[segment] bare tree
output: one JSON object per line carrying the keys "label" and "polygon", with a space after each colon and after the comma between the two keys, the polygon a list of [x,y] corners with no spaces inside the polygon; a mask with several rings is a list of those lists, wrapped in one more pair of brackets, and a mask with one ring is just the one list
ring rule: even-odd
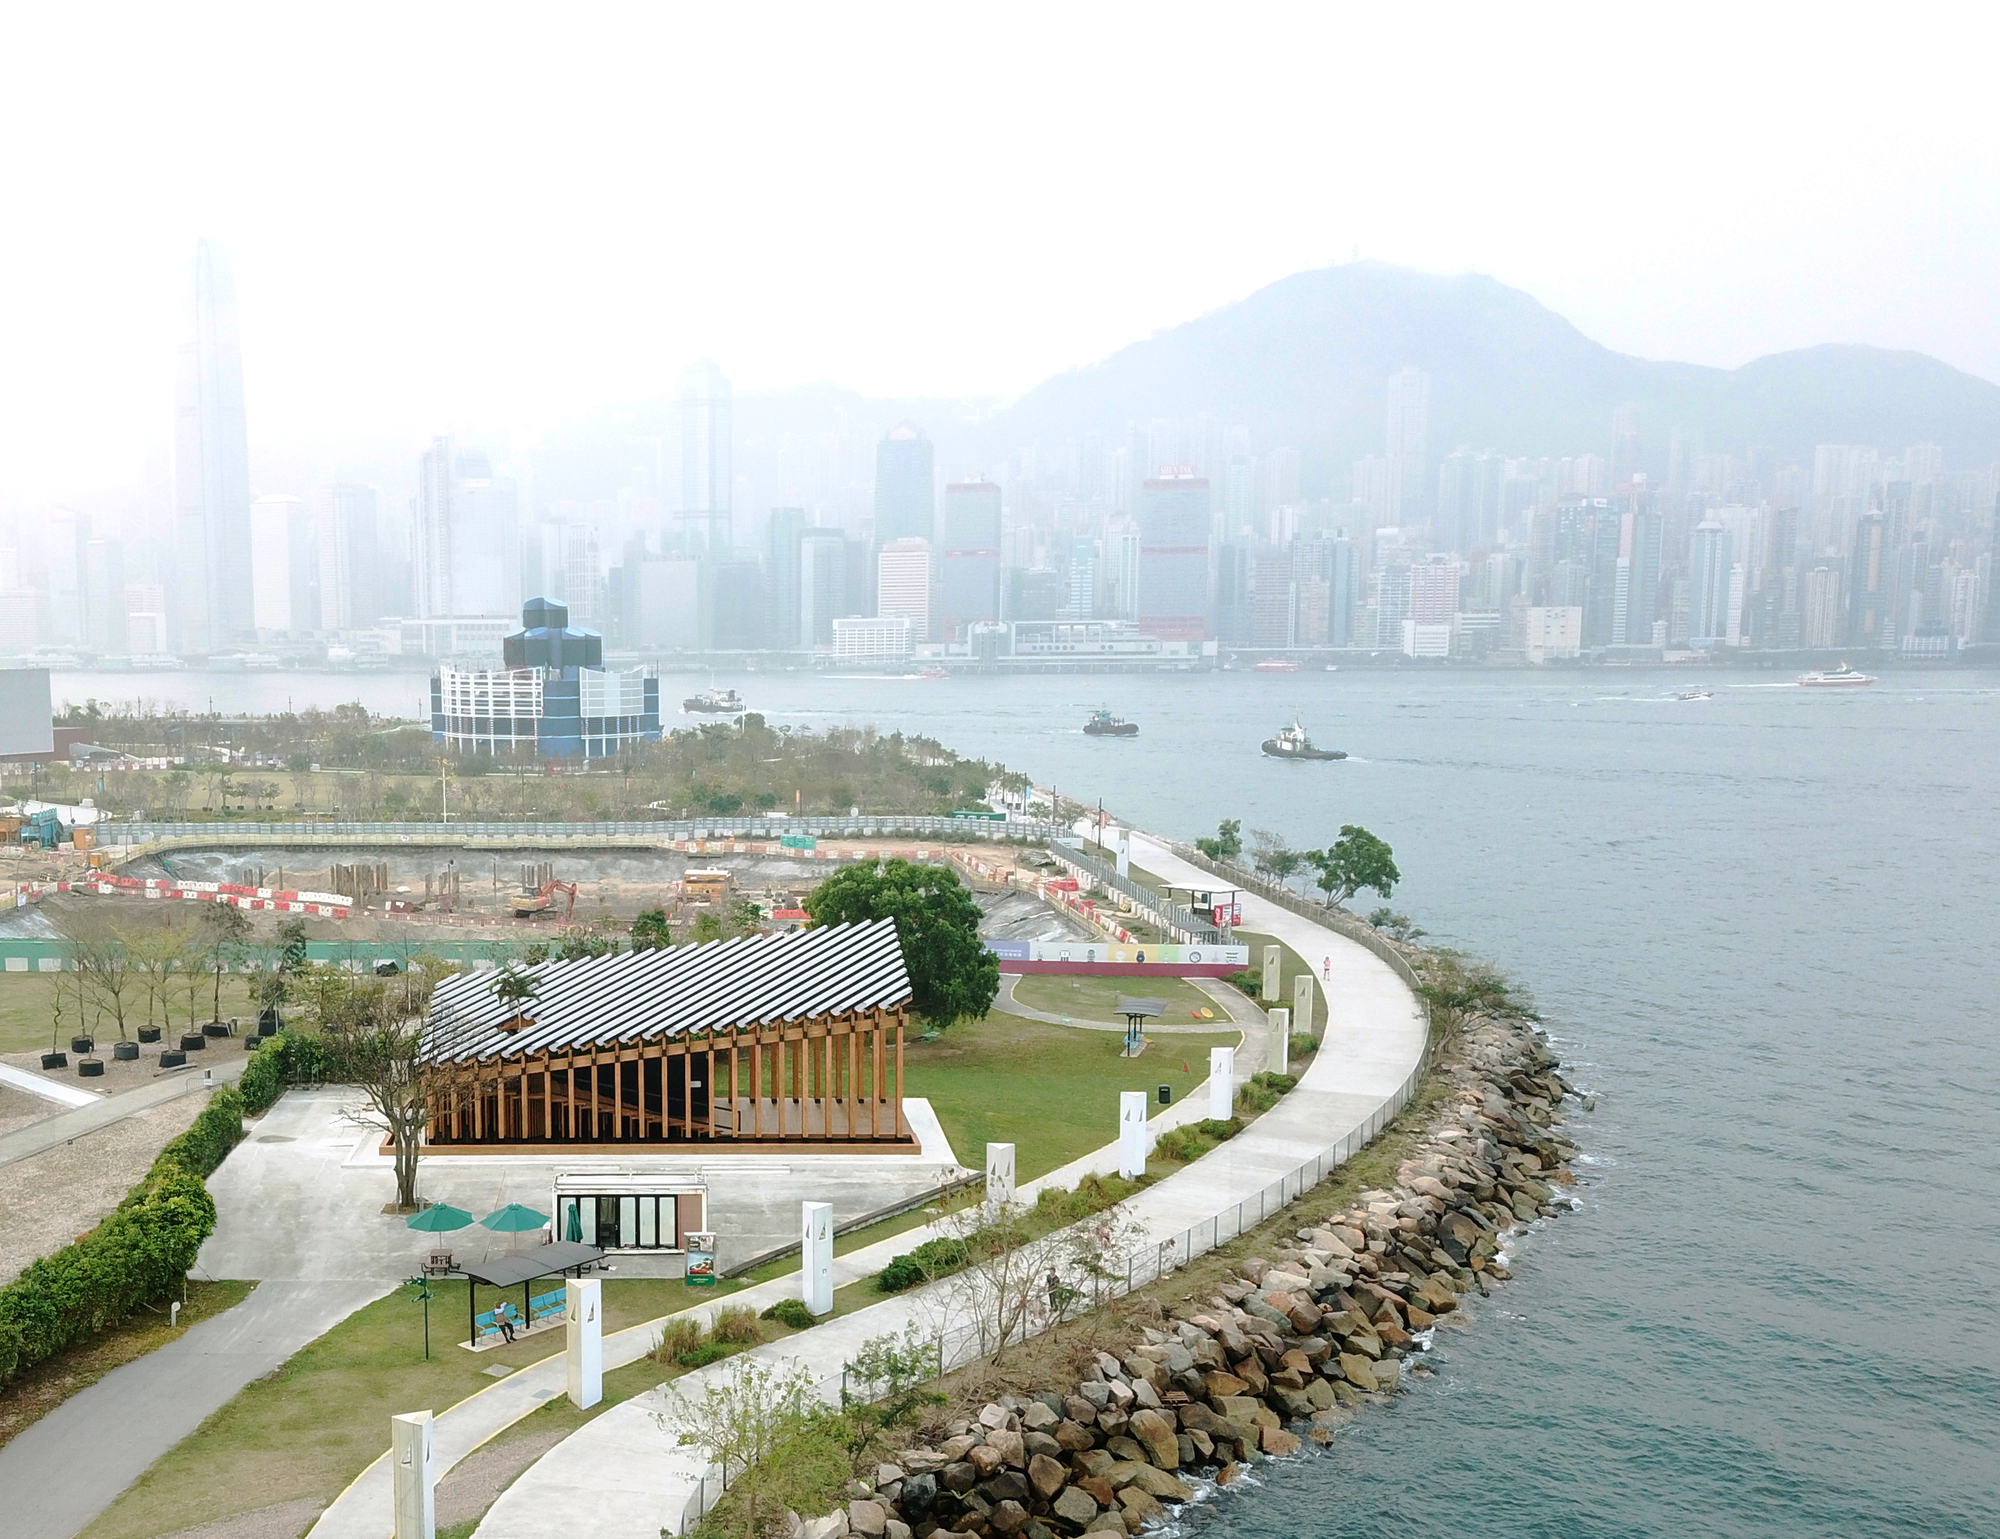
{"label": "bare tree", "polygon": [[430,1089],[423,1057],[430,995],[444,969],[421,963],[395,980],[371,981],[349,990],[323,1039],[331,1062],[328,1078],[354,1085],[363,1094],[364,1107],[348,1114],[351,1121],[384,1131],[392,1147],[399,1209],[412,1210],[417,1206],[416,1186],[422,1134],[430,1110]]}
{"label": "bare tree", "polygon": [[97,1005],[100,1019],[108,1012],[116,1024],[121,1042],[128,1039],[125,1004],[134,984],[132,961],[128,945],[128,927],[120,916],[100,907],[74,909],[60,917],[57,925],[70,966],[75,972],[79,1001],[88,1000]]}

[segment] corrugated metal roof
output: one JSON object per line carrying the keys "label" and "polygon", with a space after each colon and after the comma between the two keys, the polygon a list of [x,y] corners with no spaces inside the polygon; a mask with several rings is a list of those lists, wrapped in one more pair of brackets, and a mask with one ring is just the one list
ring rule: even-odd
{"label": "corrugated metal roof", "polygon": [[494,973],[459,974],[440,983],[432,997],[425,1060],[435,1062],[531,1056],[554,1051],[694,1034],[907,1006],[911,989],[893,919],[543,964],[527,970],[539,983],[538,996],[525,1007],[534,1023],[510,1032],[500,1029],[520,1008],[493,997]]}

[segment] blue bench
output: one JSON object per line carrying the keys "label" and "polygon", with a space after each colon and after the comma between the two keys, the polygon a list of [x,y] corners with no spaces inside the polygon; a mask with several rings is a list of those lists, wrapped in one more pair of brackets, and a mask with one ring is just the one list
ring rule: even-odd
{"label": "blue bench", "polygon": [[532,1297],[531,1302],[532,1320],[537,1321],[564,1314],[567,1306],[566,1288],[553,1291]]}

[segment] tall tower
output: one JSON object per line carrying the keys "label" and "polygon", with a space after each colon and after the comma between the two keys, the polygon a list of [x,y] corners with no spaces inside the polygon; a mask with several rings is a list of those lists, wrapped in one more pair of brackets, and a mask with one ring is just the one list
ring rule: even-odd
{"label": "tall tower", "polygon": [[195,250],[187,328],[177,352],[174,447],[176,598],[175,646],[194,653],[220,652],[254,639],[251,570],[250,501],[240,343],[234,287],[226,255],[218,243],[203,238]]}
{"label": "tall tower", "polygon": [[679,519],[689,554],[727,555],[731,542],[731,493],[733,470],[733,401],[731,384],[714,362],[704,360],[691,364],[685,372],[681,405],[682,451],[682,493]]}
{"label": "tall tower", "polygon": [[918,427],[906,422],[895,425],[878,444],[874,496],[874,537],[878,548],[903,539],[934,539],[935,494],[933,446]]}
{"label": "tall tower", "polygon": [[1392,513],[1398,525],[1423,518],[1428,486],[1429,376],[1415,366],[1405,366],[1388,381],[1386,448],[1391,480]]}
{"label": "tall tower", "polygon": [[453,446],[449,437],[436,437],[421,459],[416,514],[415,553],[416,560],[415,583],[418,617],[439,618],[457,614],[453,579],[455,558],[456,482]]}

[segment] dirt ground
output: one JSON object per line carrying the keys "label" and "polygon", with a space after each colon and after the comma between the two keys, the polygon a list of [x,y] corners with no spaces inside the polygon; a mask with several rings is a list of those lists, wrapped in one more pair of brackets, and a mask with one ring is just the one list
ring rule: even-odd
{"label": "dirt ground", "polygon": [[0,1085],[0,1135],[63,1110],[59,1104],[7,1085]]}
{"label": "dirt ground", "polygon": [[298,1539],[311,1525],[324,1506],[317,1498],[302,1498],[177,1531],[163,1539]]}
{"label": "dirt ground", "polygon": [[9,1165],[0,1186],[0,1283],[11,1279],[31,1262],[78,1238],[111,1212],[151,1165],[161,1148],[189,1126],[207,1101],[197,1094],[181,1097],[73,1141]]}
{"label": "dirt ground", "polygon": [[[67,1037],[59,1044],[71,1061],[66,1069],[40,1070],[40,1051],[0,1055],[0,1061],[63,1083],[110,1096],[150,1084],[163,1077],[192,1075],[199,1080],[204,1064],[213,1065],[245,1055],[244,1038],[209,1039],[205,1049],[189,1052],[186,1068],[161,1070],[158,1060],[163,1049],[178,1047],[180,1033],[177,1029],[159,1043],[140,1045],[140,1058],[120,1061],[112,1056],[114,1037],[98,1039],[96,1056],[103,1062],[104,1074],[85,1080],[77,1072],[78,1055],[68,1051]],[[55,1102],[43,1102],[52,1112],[64,1109]]]}

